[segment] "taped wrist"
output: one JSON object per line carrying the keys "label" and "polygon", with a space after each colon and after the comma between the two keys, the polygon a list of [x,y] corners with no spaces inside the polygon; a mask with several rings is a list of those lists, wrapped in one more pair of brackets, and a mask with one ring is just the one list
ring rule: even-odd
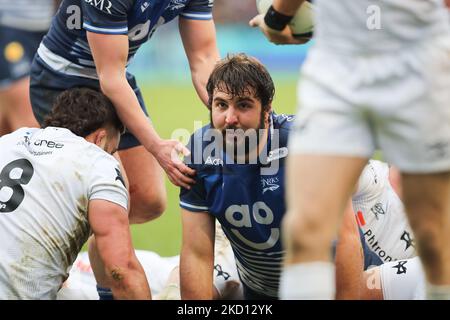
{"label": "taped wrist", "polygon": [[114,300],[114,298],[111,289],[98,286],[97,284],[96,287],[99,296],[99,300]]}
{"label": "taped wrist", "polygon": [[264,21],[266,25],[272,29],[279,31],[283,30],[290,21],[292,20],[293,16],[288,16],[276,11],[273,7],[272,4],[264,16]]}

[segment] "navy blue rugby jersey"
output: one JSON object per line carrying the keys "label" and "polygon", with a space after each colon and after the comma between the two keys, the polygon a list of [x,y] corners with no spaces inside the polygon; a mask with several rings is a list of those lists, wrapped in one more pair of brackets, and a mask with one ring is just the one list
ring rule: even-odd
{"label": "navy blue rugby jersey", "polygon": [[189,166],[196,170],[195,185],[189,190],[182,188],[180,195],[180,207],[193,212],[209,212],[220,222],[224,231],[231,243],[236,259],[237,266],[240,277],[244,284],[258,293],[276,298],[278,294],[279,279],[284,252],[281,245],[280,223],[285,212],[284,189],[285,161],[288,153],[287,145],[289,130],[294,117],[282,114],[278,115],[272,113],[271,118],[267,145],[262,157],[254,164],[233,164],[220,148],[214,149],[207,133],[210,126],[205,126],[192,135],[189,145],[191,152],[190,158],[185,161]]}
{"label": "navy blue rugby jersey", "polygon": [[128,63],[141,45],[150,39],[157,27],[170,21],[179,16],[186,19],[205,20],[212,20],[212,9],[214,0],[64,0],[52,22],[50,29],[40,46],[38,53],[45,63],[55,70],[71,75],[81,76],[91,78],[97,78],[93,59],[86,36],[86,30],[94,33],[128,35],[129,43]]}

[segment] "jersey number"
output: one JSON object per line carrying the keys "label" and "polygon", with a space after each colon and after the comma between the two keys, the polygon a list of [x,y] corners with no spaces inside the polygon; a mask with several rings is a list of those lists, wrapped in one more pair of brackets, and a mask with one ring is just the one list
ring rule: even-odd
{"label": "jersey number", "polygon": [[[28,160],[24,159],[19,159],[9,163],[1,170],[0,175],[0,213],[6,213],[14,211],[21,203],[24,199],[25,194],[22,185],[28,184],[32,177],[34,172],[33,166]],[[8,188],[13,191],[8,200],[3,199],[2,195],[2,191],[5,192],[5,188]]]}

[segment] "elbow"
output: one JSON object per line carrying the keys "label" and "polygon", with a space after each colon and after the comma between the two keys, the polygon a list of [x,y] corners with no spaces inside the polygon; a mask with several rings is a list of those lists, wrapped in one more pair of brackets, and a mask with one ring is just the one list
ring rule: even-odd
{"label": "elbow", "polygon": [[107,96],[109,97],[115,93],[120,92],[121,92],[120,87],[121,87],[123,83],[128,84],[125,76],[121,77],[115,76],[111,74],[107,73],[98,73],[99,80],[100,86],[101,91]]}

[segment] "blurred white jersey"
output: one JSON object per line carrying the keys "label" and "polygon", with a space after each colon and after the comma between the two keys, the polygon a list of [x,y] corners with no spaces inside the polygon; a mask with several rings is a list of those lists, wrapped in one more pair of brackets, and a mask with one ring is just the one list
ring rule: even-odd
{"label": "blurred white jersey", "polygon": [[367,245],[385,262],[388,262],[401,259],[407,259],[416,256],[414,242],[414,238],[405,213],[403,203],[393,189],[389,181],[389,166],[385,163],[371,159],[364,169],[358,182],[358,188],[352,199],[353,207],[357,216],[358,222],[364,234]]}
{"label": "blurred white jersey", "polygon": [[394,51],[411,44],[424,41],[428,38],[448,32],[449,16],[442,0],[342,0],[338,1],[322,0],[316,0],[315,24],[315,38],[318,47],[324,47],[336,50],[335,54],[342,51],[349,52],[375,52]]}
{"label": "blurred white jersey", "polygon": [[127,208],[128,202],[128,193],[122,182],[117,160],[97,146],[75,135],[66,129],[50,127],[45,129],[23,128],[0,138],[0,244],[0,299],[54,299],[58,290],[68,275],[69,269],[90,233],[87,211],[89,201],[95,199],[103,199]]}

